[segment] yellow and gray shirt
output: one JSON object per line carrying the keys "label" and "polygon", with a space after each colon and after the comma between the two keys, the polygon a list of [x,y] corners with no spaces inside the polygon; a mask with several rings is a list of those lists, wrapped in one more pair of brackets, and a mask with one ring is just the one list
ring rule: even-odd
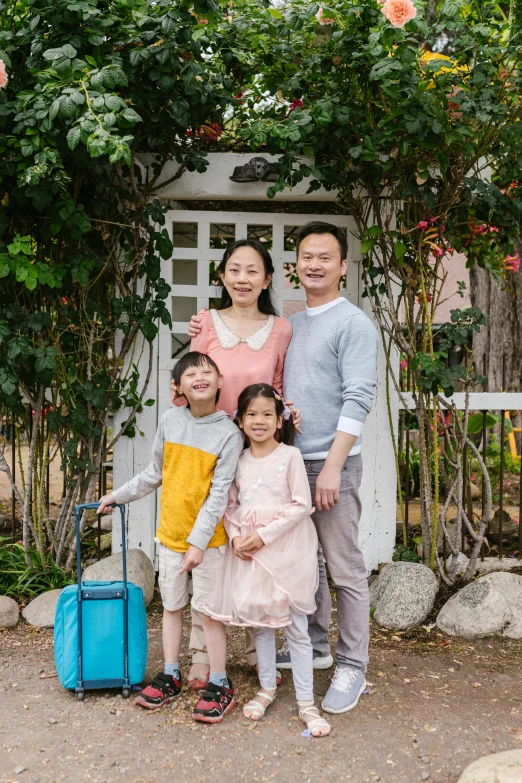
{"label": "yellow and gray shirt", "polygon": [[112,493],[117,503],[126,503],[143,497],[162,485],[159,527],[156,535],[165,546],[175,551],[185,552],[191,544],[203,550],[209,547],[216,547],[226,543],[227,538],[223,523],[223,516],[227,505],[228,491],[234,477],[238,459],[243,448],[243,438],[239,430],[223,410],[201,418],[195,418],[186,406],[168,409],[161,418],[152,449],[152,460],[146,469]]}

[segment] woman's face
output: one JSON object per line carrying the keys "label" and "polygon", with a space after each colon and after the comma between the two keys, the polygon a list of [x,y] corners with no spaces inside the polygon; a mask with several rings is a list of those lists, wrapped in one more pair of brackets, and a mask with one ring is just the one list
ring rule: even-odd
{"label": "woman's face", "polygon": [[256,303],[262,291],[268,288],[271,281],[271,275],[267,276],[262,258],[255,249],[247,246],[243,246],[236,249],[226,263],[225,272],[220,274],[223,283],[232,300],[233,304],[241,306],[250,306]]}

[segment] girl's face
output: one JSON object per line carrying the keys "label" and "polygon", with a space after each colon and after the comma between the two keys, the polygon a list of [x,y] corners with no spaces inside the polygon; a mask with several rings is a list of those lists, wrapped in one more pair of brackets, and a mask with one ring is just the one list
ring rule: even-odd
{"label": "girl's face", "polygon": [[282,425],[282,416],[277,417],[275,406],[275,400],[261,396],[259,396],[251,402],[243,418],[240,422],[241,428],[250,441],[261,444],[274,438],[276,432]]}
{"label": "girl's face", "polygon": [[271,276],[266,274],[262,258],[254,248],[244,246],[236,249],[226,263],[225,272],[220,274],[223,283],[232,300],[233,304],[241,306],[248,306],[256,304],[262,290],[267,289],[271,281]]}

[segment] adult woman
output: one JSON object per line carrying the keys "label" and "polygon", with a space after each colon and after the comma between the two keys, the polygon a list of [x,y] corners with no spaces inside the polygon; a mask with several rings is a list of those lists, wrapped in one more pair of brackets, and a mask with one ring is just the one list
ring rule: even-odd
{"label": "adult woman", "polygon": [[[199,327],[199,333],[193,328],[191,349],[206,353],[217,363],[224,380],[217,407],[234,417],[239,395],[244,388],[255,383],[268,383],[282,395],[282,380],[284,360],[292,334],[290,322],[277,315],[272,299],[271,286],[274,269],[271,256],[261,243],[255,240],[241,239],[227,247],[218,269],[223,285],[219,310],[202,311],[191,321],[191,328],[196,323]],[[193,612],[190,646],[193,652],[193,663],[188,679],[193,688],[205,687],[209,669],[202,628],[198,616]],[[246,657],[251,666],[256,664],[253,636],[248,633]],[[172,400],[177,404],[183,404],[184,399],[176,399],[175,387],[171,385]],[[294,409],[291,414],[297,427],[300,420],[299,412]]]}
{"label": "adult woman", "polygon": [[259,241],[244,239],[235,242],[227,248],[218,269],[223,285],[219,310],[201,311],[198,317],[200,330],[191,343],[191,350],[208,354],[216,362],[224,378],[218,408],[227,412],[232,418],[237,407],[237,399],[242,390],[253,383],[269,383],[281,393],[284,358],[292,335],[290,323],[277,315],[272,299],[271,284],[274,269],[271,256]]}

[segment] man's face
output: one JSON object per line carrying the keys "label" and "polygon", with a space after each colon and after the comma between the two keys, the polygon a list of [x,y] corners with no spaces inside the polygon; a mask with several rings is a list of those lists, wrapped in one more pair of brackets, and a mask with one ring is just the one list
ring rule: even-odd
{"label": "man's face", "polygon": [[311,234],[302,240],[299,249],[296,270],[300,282],[307,292],[318,294],[327,294],[338,289],[340,278],[346,274],[347,261],[341,258],[341,250],[337,239],[331,234]]}
{"label": "man's face", "polygon": [[215,401],[217,391],[223,386],[223,379],[212,366],[205,362],[200,365],[195,367],[190,367],[181,375],[178,393],[185,396],[191,406],[197,403]]}

